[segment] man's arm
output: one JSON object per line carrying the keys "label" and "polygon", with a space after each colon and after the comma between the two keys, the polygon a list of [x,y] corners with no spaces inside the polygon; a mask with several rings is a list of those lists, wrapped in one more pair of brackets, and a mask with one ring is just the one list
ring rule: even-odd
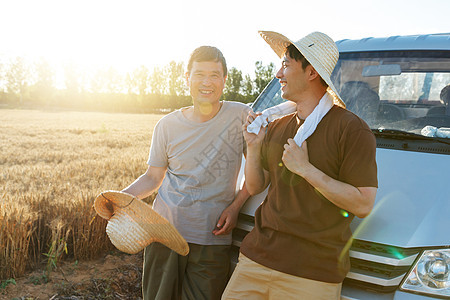
{"label": "man's arm", "polygon": [[361,218],[366,217],[372,210],[377,190],[375,187],[355,187],[349,184],[333,179],[311,164],[309,160],[306,140],[300,148],[293,139],[289,139],[282,157],[283,162],[290,171],[301,176],[306,180],[318,191],[326,198],[337,206]]}
{"label": "man's arm", "polygon": [[146,172],[139,177],[130,185],[126,188],[122,190],[122,191],[133,195],[140,199],[146,198],[152,194],[156,190],[160,187],[165,176],[167,167],[159,167],[149,166]]}
{"label": "man's arm", "polygon": [[238,192],[233,202],[222,212],[221,216],[218,221],[215,229],[213,230],[213,234],[217,235],[228,234],[233,230],[237,223],[238,216],[239,212],[247,199],[248,199],[250,195],[246,187],[246,182],[244,182],[242,189]]}
{"label": "man's arm", "polygon": [[261,128],[258,135],[251,133],[247,132],[247,128],[250,123],[255,119],[257,115],[250,111],[246,123],[243,127],[244,135],[245,140],[247,144],[247,153],[245,167],[245,177],[247,189],[250,194],[253,195],[257,194],[263,191],[268,186],[269,182],[269,173],[262,167],[261,162],[261,151],[262,143],[264,139],[266,128]]}
{"label": "man's arm", "polygon": [[[261,191],[263,191],[268,184],[268,171],[266,179],[265,174],[265,170],[261,167],[260,160],[260,153],[262,141],[264,139],[265,131],[262,127],[258,135],[249,133],[247,131],[247,126],[253,121],[256,116],[252,111],[249,111],[246,124],[243,127],[243,133],[247,146],[244,150],[244,155],[246,159],[245,166],[245,180],[241,189],[237,194],[234,200],[222,213],[213,232],[214,235],[228,234],[236,226],[239,212],[244,204],[251,194],[257,194],[256,190],[261,189],[260,185],[266,185]],[[250,193],[248,187],[249,178],[252,185],[253,193]],[[249,166],[249,159],[255,162],[255,167]],[[252,172],[257,172],[255,177]]]}

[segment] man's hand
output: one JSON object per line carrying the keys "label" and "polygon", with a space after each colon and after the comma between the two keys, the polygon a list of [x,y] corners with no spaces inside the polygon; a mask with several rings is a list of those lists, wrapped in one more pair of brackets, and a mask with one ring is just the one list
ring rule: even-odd
{"label": "man's hand", "polygon": [[303,177],[312,165],[309,162],[309,158],[307,146],[307,142],[305,140],[300,148],[293,139],[288,139],[287,144],[284,145],[284,151],[282,156],[282,160],[284,164],[290,171]]}
{"label": "man's hand", "polygon": [[226,208],[222,213],[217,223],[216,228],[211,232],[215,235],[226,235],[230,233],[235,227],[236,226],[239,212],[239,209],[234,207],[236,206],[232,204]]}
{"label": "man's hand", "polygon": [[243,126],[243,132],[244,138],[248,146],[251,147],[255,145],[257,146],[261,145],[262,142],[264,138],[266,129],[268,127],[262,127],[257,135],[253,133],[248,133],[247,128],[254,120],[257,116],[261,115],[261,113],[256,113],[256,115],[253,111],[249,111],[249,114],[248,114],[246,123]]}
{"label": "man's hand", "polygon": [[282,158],[284,165],[292,172],[301,176],[307,181],[320,193],[331,202],[337,206],[361,218],[366,217],[370,212],[373,206],[377,189],[376,187],[356,187],[349,184],[332,178],[313,166],[309,161],[307,143],[305,140],[300,148],[293,139],[288,139]]}

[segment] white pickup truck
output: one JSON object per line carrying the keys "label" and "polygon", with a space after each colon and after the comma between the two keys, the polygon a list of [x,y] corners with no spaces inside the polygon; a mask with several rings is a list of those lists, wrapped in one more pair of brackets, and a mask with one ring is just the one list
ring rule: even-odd
{"label": "white pickup truck", "polygon": [[[450,39],[450,33],[409,36],[396,36],[385,38],[366,38],[358,40],[343,40],[336,42],[340,53],[340,58],[332,75],[332,79],[349,109],[364,119],[372,129],[377,139],[377,158],[379,187],[374,208],[371,214],[364,219],[354,218],[352,223],[353,241],[350,249],[351,269],[344,282],[341,299],[450,299],[450,128]],[[233,263],[237,262],[237,255],[242,238],[253,228],[255,210],[265,197],[265,192],[249,199],[241,211],[238,224],[233,233]],[[253,111],[259,111],[282,102],[278,80],[274,78],[253,104]]]}

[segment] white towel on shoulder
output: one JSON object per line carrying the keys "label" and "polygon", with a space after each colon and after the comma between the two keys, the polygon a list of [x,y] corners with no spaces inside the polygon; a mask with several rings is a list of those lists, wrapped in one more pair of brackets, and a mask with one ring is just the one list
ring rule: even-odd
{"label": "white towel on shoulder", "polygon": [[[294,139],[297,145],[301,146],[304,141],[310,136],[312,135],[321,119],[326,115],[333,105],[333,98],[327,91],[312,112],[305,120],[303,124],[298,129]],[[288,101],[264,110],[261,115],[256,118],[247,128],[247,132],[258,134],[261,127],[266,127],[269,121],[271,121],[276,118],[296,111],[296,103]]]}

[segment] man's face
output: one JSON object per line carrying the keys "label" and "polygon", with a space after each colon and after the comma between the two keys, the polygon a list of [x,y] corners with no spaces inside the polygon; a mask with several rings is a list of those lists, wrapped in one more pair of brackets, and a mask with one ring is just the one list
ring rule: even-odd
{"label": "man's face", "polygon": [[281,68],[277,71],[276,77],[280,80],[282,94],[282,98],[296,102],[301,98],[304,93],[308,88],[308,76],[310,65],[303,70],[301,61],[297,61],[289,56],[289,54],[285,54],[282,60],[282,64]]}
{"label": "man's face", "polygon": [[194,61],[192,67],[191,72],[186,74],[187,83],[189,87],[191,96],[192,96],[194,103],[208,103],[213,104],[220,101],[219,100],[222,94],[226,79],[223,72],[223,68],[221,62],[204,61],[206,62],[198,62]]}

